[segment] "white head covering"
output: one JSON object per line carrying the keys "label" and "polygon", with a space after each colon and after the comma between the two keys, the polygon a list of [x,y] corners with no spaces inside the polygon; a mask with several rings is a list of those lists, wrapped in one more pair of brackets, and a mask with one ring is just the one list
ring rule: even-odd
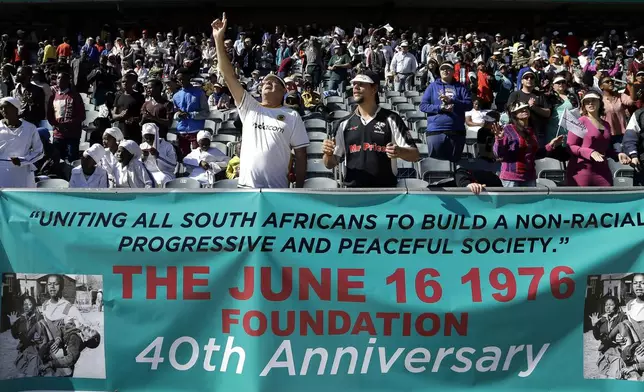
{"label": "white head covering", "polygon": [[20,110],[21,103],[20,102],[17,98],[11,97],[0,98],[0,105],[6,102],[11,104],[12,105],[17,109]]}
{"label": "white head covering", "polygon": [[129,140],[124,140],[119,143],[119,147],[122,147],[129,151],[132,154],[134,158],[132,159],[137,159],[141,158],[142,152],[139,146],[136,142]]}
{"label": "white head covering", "polygon": [[104,134],[107,134],[115,138],[117,142],[123,141],[124,137],[120,129],[115,127],[111,127],[113,128],[107,128],[104,132]]}
{"label": "white head covering", "polygon": [[101,159],[104,157],[105,153],[105,149],[99,144],[94,144],[85,151],[84,150],[83,156],[88,157],[90,157],[97,163],[101,162]]}
{"label": "white head covering", "polygon": [[157,125],[153,123],[147,123],[142,126],[142,135],[147,135],[145,134],[154,135],[154,139],[155,137],[152,148],[153,147],[158,150],[158,143],[159,135],[158,133],[159,129]]}
{"label": "white head covering", "polygon": [[208,139],[208,140],[212,141],[212,136],[210,132],[203,130],[201,131],[199,131],[197,135],[197,141],[204,139]]}

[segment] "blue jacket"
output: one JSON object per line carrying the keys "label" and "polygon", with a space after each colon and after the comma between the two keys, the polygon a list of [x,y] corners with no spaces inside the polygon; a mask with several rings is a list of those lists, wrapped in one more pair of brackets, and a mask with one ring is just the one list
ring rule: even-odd
{"label": "blue jacket", "polygon": [[[471,95],[464,85],[458,82],[454,81],[450,84],[445,83],[439,79],[430,84],[423,95],[419,110],[428,114],[427,127],[427,132],[446,131],[465,131],[465,112],[472,109],[472,104]],[[440,94],[451,96],[454,107],[451,112],[445,112],[441,110]]]}

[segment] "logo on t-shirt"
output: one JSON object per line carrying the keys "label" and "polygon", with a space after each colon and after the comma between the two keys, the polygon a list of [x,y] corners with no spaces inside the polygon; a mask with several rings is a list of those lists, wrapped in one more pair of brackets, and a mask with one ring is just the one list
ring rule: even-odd
{"label": "logo on t-shirt", "polygon": [[285,117],[285,116],[281,114],[277,116],[277,120],[280,121],[284,121]]}
{"label": "logo on t-shirt", "polygon": [[383,128],[384,128],[386,124],[383,122],[377,122],[374,126],[374,131],[375,133],[384,134],[385,132]]}
{"label": "logo on t-shirt", "polygon": [[277,126],[266,125],[264,124],[259,124],[256,122],[252,124],[255,128],[256,129],[261,130],[265,130],[273,132],[284,133],[285,129],[285,128]]}

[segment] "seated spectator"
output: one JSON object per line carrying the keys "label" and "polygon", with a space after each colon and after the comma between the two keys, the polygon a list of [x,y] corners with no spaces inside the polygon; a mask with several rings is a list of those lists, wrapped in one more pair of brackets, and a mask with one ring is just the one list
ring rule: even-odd
{"label": "seated spectator", "polygon": [[159,129],[155,123],[148,123],[143,125],[142,134],[144,142],[140,146],[142,153],[142,160],[158,186],[162,187],[167,182],[175,178],[175,171],[177,163],[177,159],[175,149],[170,143],[159,137]]}
{"label": "seated spectator", "polygon": [[482,127],[485,123],[484,118],[488,110],[483,110],[480,105],[482,101],[477,97],[472,101],[473,105],[473,109],[465,113],[465,122],[468,127],[477,128]]}
{"label": "seated spectator", "polygon": [[211,142],[211,134],[207,131],[200,131],[197,136],[198,148],[192,151],[183,159],[183,163],[186,167],[189,173],[189,177],[198,181],[203,185],[212,185],[215,181],[215,175],[223,170],[231,159],[225,153],[215,148],[210,146]]}
{"label": "seated spectator", "polygon": [[69,188],[108,188],[109,184],[107,172],[104,168],[99,165],[105,155],[105,150],[100,144],[94,144],[84,152],[81,158],[81,165],[72,169],[72,172],[69,183]]}
{"label": "seated spectator", "polygon": [[500,177],[504,187],[535,187],[537,175],[535,161],[545,157],[547,153],[563,143],[563,135],[554,138],[544,147],[539,147],[536,136],[529,123],[531,114],[529,103],[517,102],[510,109],[510,123],[504,127],[495,127],[495,140],[494,150],[496,155],[502,163]]}
{"label": "seated spectator", "polygon": [[59,150],[53,146],[53,145],[50,141],[50,134],[48,128],[38,128],[38,132],[43,146],[44,156],[38,161],[35,164],[36,169],[35,174],[36,178],[43,176],[46,177],[53,178],[68,179],[67,171],[65,170],[67,165],[61,162]]}
{"label": "seated spectator", "polygon": [[0,144],[0,188],[36,188],[34,173],[36,164],[43,156],[43,147],[40,136],[35,125],[19,118],[20,102],[17,98],[5,97],[0,100]]}
{"label": "seated spectator", "polygon": [[613,177],[606,156],[624,164],[630,164],[631,160],[626,154],[615,151],[611,139],[611,128],[608,122],[601,119],[604,115],[604,102],[599,94],[592,90],[581,99],[581,110],[582,116],[578,119],[582,126],[578,131],[570,129],[568,133],[567,144],[572,155],[567,166],[567,180],[569,186],[613,186]]}
{"label": "seated spectator", "polygon": [[140,147],[133,140],[124,140],[119,143],[118,149],[115,155],[117,162],[114,172],[115,187],[120,188],[150,188],[154,187],[154,182],[152,177],[143,164],[140,159],[142,154]]}
{"label": "seated spectator", "polygon": [[124,140],[122,132],[117,128],[113,127],[105,130],[103,134],[102,141],[103,146],[105,149],[105,154],[101,161],[101,166],[107,171],[109,179],[113,182],[114,180],[114,173],[116,169],[118,161],[116,157],[118,149],[119,143]]}
{"label": "seated spectator", "polygon": [[315,107],[321,104],[321,97],[319,93],[313,89],[313,85],[309,82],[304,82],[304,90],[302,94],[302,98],[303,102],[305,108],[309,110],[315,110]]}
{"label": "seated spectator", "polygon": [[454,65],[450,62],[444,62],[439,68],[440,78],[429,85],[424,94],[419,109],[428,114],[427,136],[428,152],[430,157],[442,160],[456,162],[460,159],[465,143],[465,112],[471,109],[472,103],[470,93],[463,84],[454,80]]}
{"label": "seated spectator", "polygon": [[213,83],[213,92],[208,99],[208,105],[212,111],[212,109],[222,110],[226,110],[230,109],[230,105],[231,101],[230,96],[223,91],[223,86],[219,83]]}
{"label": "seated spectator", "polygon": [[111,127],[111,122],[106,118],[98,117],[91,123],[94,127],[89,136],[89,145],[98,144],[102,144],[103,134],[107,129]]}
{"label": "seated spectator", "polygon": [[358,106],[355,112],[348,117],[338,122],[334,131],[335,138],[325,140],[323,145],[324,165],[330,169],[335,168],[346,156],[346,170],[345,181],[349,187],[395,187],[397,183],[397,158],[412,162],[419,160],[419,153],[415,143],[411,138],[404,120],[397,113],[377,106],[379,83],[378,75],[370,70],[364,73],[357,75],[351,82],[353,86],[353,97]]}
{"label": "seated spectator", "polygon": [[235,154],[228,163],[226,169],[226,178],[231,179],[238,178],[239,176],[240,157],[241,143],[237,143],[235,146]]}

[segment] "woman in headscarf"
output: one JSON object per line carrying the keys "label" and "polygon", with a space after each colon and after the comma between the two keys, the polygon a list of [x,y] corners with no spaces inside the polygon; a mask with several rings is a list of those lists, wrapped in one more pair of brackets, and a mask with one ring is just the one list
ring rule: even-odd
{"label": "woman in headscarf", "polygon": [[119,188],[150,188],[154,187],[152,177],[147,170],[144,165],[140,160],[142,152],[139,146],[136,142],[129,140],[124,140],[119,143],[117,152],[115,156],[118,162],[114,171],[114,176],[115,186]]}
{"label": "woman in headscarf", "polygon": [[175,172],[177,161],[176,151],[170,143],[159,137],[159,130],[157,125],[153,123],[148,123],[143,125],[142,130],[142,136],[144,141],[140,146],[142,153],[142,159],[147,169],[152,175],[157,185],[162,186],[167,182],[175,178]]}
{"label": "woman in headscarf", "polygon": [[34,172],[36,169],[35,165],[44,155],[42,142],[36,126],[19,118],[20,101],[12,96],[0,99],[0,136],[0,188],[36,188]]}
{"label": "woman in headscarf", "polygon": [[124,138],[122,133],[119,128],[113,127],[105,130],[102,137],[102,143],[105,150],[105,154],[101,161],[101,166],[107,171],[109,179],[113,182],[115,170],[118,162],[115,156],[117,152],[119,144]]}
{"label": "woman in headscarf", "polygon": [[581,101],[581,115],[579,122],[581,126],[577,129],[568,129],[567,144],[572,155],[567,166],[567,178],[569,186],[613,186],[613,179],[611,170],[606,159],[608,157],[623,164],[630,164],[630,158],[625,154],[616,152],[611,141],[611,125],[601,118],[604,116],[604,103],[601,96],[596,92],[592,90],[585,94]]}
{"label": "woman in headscarf", "polygon": [[94,144],[84,152],[81,158],[81,165],[72,169],[72,172],[69,184],[69,188],[108,188],[109,184],[107,171],[102,167],[99,164],[105,156],[105,150],[100,144]]}
{"label": "woman in headscarf", "polygon": [[189,177],[195,179],[204,185],[212,185],[215,181],[215,175],[227,167],[230,158],[224,153],[214,147],[210,147],[211,141],[211,134],[206,131],[200,131],[197,135],[197,142],[199,146],[197,149],[193,150],[183,159],[183,163],[189,172]]}

